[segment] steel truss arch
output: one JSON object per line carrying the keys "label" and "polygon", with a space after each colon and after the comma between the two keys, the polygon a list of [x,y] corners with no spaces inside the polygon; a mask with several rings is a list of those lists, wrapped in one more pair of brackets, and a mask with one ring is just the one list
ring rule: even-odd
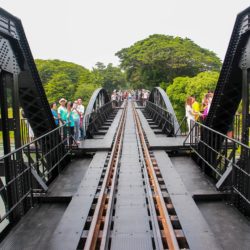
{"label": "steel truss arch", "polygon": [[149,102],[150,102],[161,108],[165,110],[170,114],[172,118],[174,135],[178,135],[180,132],[179,128],[180,126],[174,111],[173,107],[169,98],[165,91],[161,88],[159,87],[155,87],[150,94],[149,98]]}
{"label": "steel truss arch", "polygon": [[87,138],[91,138],[94,131],[95,129],[96,131],[103,121],[103,116],[107,117],[106,116],[112,109],[112,103],[109,96],[107,92],[104,88],[97,88],[93,93],[90,99],[87,107],[85,112],[83,124],[84,124]]}

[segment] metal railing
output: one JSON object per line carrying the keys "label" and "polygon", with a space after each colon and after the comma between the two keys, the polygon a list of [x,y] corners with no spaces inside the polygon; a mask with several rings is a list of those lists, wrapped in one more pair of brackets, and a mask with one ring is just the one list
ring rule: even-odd
{"label": "metal railing", "polygon": [[217,184],[226,183],[227,187],[232,191],[232,199],[234,204],[245,214],[249,216],[250,214],[250,147],[238,141],[212,129],[200,123],[191,120],[191,130],[183,144],[189,144],[192,150],[196,162],[201,166],[203,171],[217,181]]}
{"label": "metal railing", "polygon": [[84,124],[87,138],[88,137],[92,137],[93,134],[98,131],[98,130],[103,124],[105,122],[112,111],[113,109],[112,104],[112,100],[104,105],[90,113],[85,115],[84,122],[85,120]]}
{"label": "metal railing", "polygon": [[184,116],[182,120],[180,121],[179,126],[175,133],[175,136],[186,136],[188,133],[188,127],[187,118]]}
{"label": "metal railing", "polygon": [[[233,129],[232,134],[232,138],[239,141],[241,140],[241,132],[242,120],[242,116],[240,114],[236,114],[234,118],[234,120],[232,128]],[[179,126],[175,134],[177,137],[177,135],[186,136],[188,133],[188,127],[187,118],[184,116],[182,120],[180,121]],[[203,123],[203,121],[201,120],[198,121],[201,123]]]}
{"label": "metal railing", "polygon": [[174,120],[174,116],[165,109],[164,109],[149,101],[147,101],[146,104],[145,110],[155,123],[159,125],[160,129],[162,129],[162,132],[167,134],[167,136],[175,136],[175,129]]}
{"label": "metal railing", "polygon": [[34,203],[33,194],[46,189],[48,184],[54,179],[70,159],[72,136],[68,133],[66,125],[63,125],[47,133],[0,158],[0,170],[1,174],[0,185],[0,198],[3,205],[0,207],[1,213],[0,223],[7,220],[8,224],[17,221],[32,205]]}

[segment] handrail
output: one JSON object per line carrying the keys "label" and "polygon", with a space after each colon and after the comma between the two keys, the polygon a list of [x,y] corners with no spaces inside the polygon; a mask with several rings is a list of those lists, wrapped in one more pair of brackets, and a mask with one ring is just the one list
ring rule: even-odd
{"label": "handrail", "polygon": [[[247,145],[233,138],[231,138],[226,135],[211,128],[203,124],[196,121],[192,121],[193,126],[192,127],[193,130],[195,124],[197,124],[202,127],[206,128],[206,129],[219,135],[240,145],[250,150],[250,146]],[[189,137],[187,135],[187,138],[185,140]]]}
{"label": "handrail", "polygon": [[0,161],[4,159],[4,158],[9,156],[19,151],[40,140],[44,137],[49,136],[47,135],[51,134],[57,130],[59,130],[63,127],[67,125],[65,124],[62,125],[52,130],[41,136],[22,146],[16,149],[1,157],[0,156]]}
{"label": "handrail", "polygon": [[[1,214],[0,223],[6,218],[8,217],[9,223],[13,223],[24,215],[33,205],[34,200],[33,198],[33,194],[38,191],[46,192],[48,188],[47,185],[53,181],[67,163],[71,154],[71,145],[74,140],[67,129],[68,127],[66,123],[41,136],[5,155],[0,157],[1,165],[0,167],[4,169],[4,176],[3,174],[4,181],[0,178],[0,198],[2,198],[4,206],[4,214]],[[13,192],[13,190],[18,190],[18,192]]]}
{"label": "handrail", "polygon": [[168,136],[175,136],[175,126],[174,117],[172,113],[171,113],[167,110],[161,107],[150,101],[147,101],[146,104],[145,110],[149,113],[150,117],[157,123],[158,123],[159,127],[161,127],[162,131],[167,133]]}
{"label": "handrail", "polygon": [[191,121],[190,130],[186,138],[183,143],[185,145],[189,145],[195,160],[204,172],[217,182],[216,186],[218,189],[225,188],[231,191],[231,198],[236,207],[243,213],[248,216],[250,215],[250,196],[249,192],[250,174],[249,163],[250,147],[237,140],[226,135],[196,121]]}

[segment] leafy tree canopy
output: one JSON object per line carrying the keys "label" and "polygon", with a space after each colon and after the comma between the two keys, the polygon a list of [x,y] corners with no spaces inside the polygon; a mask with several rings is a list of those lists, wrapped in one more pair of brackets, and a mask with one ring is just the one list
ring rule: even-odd
{"label": "leafy tree canopy", "polygon": [[187,97],[190,96],[195,96],[198,102],[202,103],[201,102],[204,96],[208,91],[209,90],[214,90],[216,86],[219,77],[219,73],[217,72],[207,71],[208,72],[203,72],[194,77],[176,77],[171,85],[168,86],[166,91],[170,99],[174,109],[177,117],[179,121],[181,121],[185,114],[185,102]]}
{"label": "leafy tree canopy", "polygon": [[107,91],[111,93],[114,89],[122,89],[126,87],[126,82],[125,75],[121,70],[119,67],[116,67],[111,64],[111,63],[106,66],[103,63],[99,62],[97,64],[96,62],[96,67],[93,68],[93,73],[101,80],[101,84]]}
{"label": "leafy tree canopy", "polygon": [[91,71],[81,66],[74,63],[57,60],[45,60],[37,59],[35,61],[43,84],[48,98],[49,102],[58,102],[59,99],[63,97],[67,99],[72,101],[76,99],[81,97],[85,106],[87,105],[90,98],[95,89],[102,87],[106,88],[110,92],[115,89],[119,89],[124,87],[126,82],[124,72],[122,72],[120,68],[109,64],[106,67],[103,63],[99,62],[96,65]]}
{"label": "leafy tree canopy", "polygon": [[35,61],[42,83],[46,85],[53,77],[55,74],[62,73],[62,72],[68,76],[72,83],[78,83],[80,76],[85,73],[89,72],[89,70],[77,64],[70,62],[63,61],[59,60],[48,60],[36,59]]}
{"label": "leafy tree canopy", "polygon": [[63,97],[68,100],[73,101],[78,98],[82,97],[84,105],[87,105],[89,99],[95,89],[101,86],[101,80],[96,78],[93,73],[89,70],[81,66],[74,63],[57,60],[45,60],[37,59],[35,61],[43,84],[48,98],[48,102],[58,102],[59,99]]}
{"label": "leafy tree canopy", "polygon": [[137,42],[130,47],[121,50],[116,53],[120,60],[121,66],[126,72],[127,80],[132,83],[132,88],[142,87],[151,89],[156,86],[163,85],[167,85],[171,83],[176,76],[188,76],[192,77],[203,71],[219,71],[221,66],[221,62],[214,52],[208,50],[200,47],[188,38],[183,39],[183,38],[164,35],[154,34],[143,40]]}

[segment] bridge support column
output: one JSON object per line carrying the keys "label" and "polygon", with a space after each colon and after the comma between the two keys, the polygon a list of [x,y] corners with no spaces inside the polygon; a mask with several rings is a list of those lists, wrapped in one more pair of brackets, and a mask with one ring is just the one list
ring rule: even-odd
{"label": "bridge support column", "polygon": [[[249,108],[250,102],[250,37],[249,37],[245,47],[244,49],[244,53],[242,53],[241,61],[240,62],[240,66],[242,70],[242,140],[241,138],[242,143],[249,146],[249,135],[250,129],[249,131],[250,123],[250,106]],[[246,148],[242,148],[241,153],[241,161],[242,167],[249,175],[250,171],[250,157],[249,152]],[[238,180],[244,191],[249,201],[250,199],[250,179],[248,176],[241,174],[240,180]],[[243,212],[247,214],[249,217],[250,213],[250,208],[249,203],[245,208],[245,204],[246,205],[244,201],[242,201],[243,205],[242,206]],[[239,178],[239,176],[236,177]]]}

